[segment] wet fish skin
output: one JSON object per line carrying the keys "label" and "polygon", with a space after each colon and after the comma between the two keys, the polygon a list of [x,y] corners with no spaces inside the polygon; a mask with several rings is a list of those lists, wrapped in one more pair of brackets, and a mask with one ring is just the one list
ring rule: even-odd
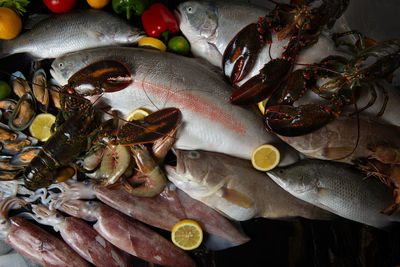
{"label": "wet fish skin", "polygon": [[299,158],[297,152],[282,142],[273,134],[265,132],[262,120],[252,111],[246,108],[232,105],[227,101],[234,89],[211,66],[196,59],[145,49],[121,47],[112,47],[86,50],[72,53],[56,59],[53,63],[51,73],[54,79],[61,85],[65,85],[71,75],[91,63],[104,59],[111,59],[120,61],[131,71],[134,82],[124,89],[116,92],[103,94],[98,104],[104,104],[116,109],[125,117],[133,110],[140,107],[152,110],[170,107],[179,108],[182,113],[183,125],[178,131],[175,147],[181,149],[200,149],[219,152],[234,155],[238,157],[249,159],[253,150],[261,144],[270,143],[279,147],[281,152],[281,165],[287,165],[294,162]]}
{"label": "wet fish skin", "polygon": [[[280,138],[300,152],[309,157],[327,160],[334,160],[352,164],[354,160],[361,158],[366,158],[371,156],[371,149],[378,145],[390,145],[394,147],[400,147],[400,127],[380,122],[375,119],[361,117],[359,121],[360,125],[360,134],[358,137],[357,123],[357,119],[345,116],[343,116],[334,120],[323,127],[311,133],[295,137],[290,137],[280,136]],[[359,142],[356,141],[359,136]]]}
{"label": "wet fish skin", "polygon": [[12,40],[2,40],[0,43],[0,57],[18,53],[28,53],[36,58],[54,58],[70,52],[96,47],[115,45],[129,45],[137,43],[144,34],[140,29],[130,26],[127,22],[111,13],[97,10],[80,10],[64,14],[51,16],[35,24],[32,29],[24,33]]}
{"label": "wet fish skin", "polygon": [[180,189],[185,192],[193,198],[202,202],[234,220],[242,221],[257,217],[274,218],[288,218],[300,216],[312,219],[330,219],[334,216],[327,212],[305,202],[295,198],[283,190],[278,186],[263,172],[259,172],[252,167],[250,161],[232,157],[224,154],[204,151],[199,151],[175,150],[177,157],[177,167],[165,165],[168,178]]}
{"label": "wet fish skin", "polygon": [[400,215],[395,215],[389,216],[379,213],[393,202],[391,190],[377,179],[371,177],[366,179],[365,174],[348,164],[323,160],[307,159],[298,162],[285,168],[275,168],[267,173],[275,182],[292,195],[309,203],[348,219],[379,228],[389,227],[393,222],[400,222]]}

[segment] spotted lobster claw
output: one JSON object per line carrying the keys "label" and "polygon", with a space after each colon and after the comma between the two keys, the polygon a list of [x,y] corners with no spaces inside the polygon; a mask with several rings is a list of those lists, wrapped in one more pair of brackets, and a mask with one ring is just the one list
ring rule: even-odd
{"label": "spotted lobster claw", "polygon": [[267,130],[271,131],[280,135],[287,136],[297,136],[310,133],[322,127],[332,120],[334,116],[325,106],[315,104],[302,105],[304,106],[295,107],[288,105],[269,106],[265,112],[265,121]]}
{"label": "spotted lobster claw", "polygon": [[259,74],[255,76],[250,79],[236,90],[231,96],[229,100],[231,104],[240,105],[247,105],[256,104],[266,98],[271,96],[281,85],[285,80],[291,67],[291,62],[283,59],[275,59],[264,65],[263,69],[261,69]]}
{"label": "spotted lobster claw", "polygon": [[270,43],[272,39],[270,31],[265,28],[263,23],[261,23],[262,19],[259,22],[250,24],[241,30],[230,42],[224,52],[222,60],[222,66],[224,74],[229,77],[232,84],[234,84],[242,80],[250,71],[253,67],[258,54],[266,43]]}
{"label": "spotted lobster claw", "polygon": [[100,94],[104,92],[115,92],[126,88],[132,81],[132,77],[128,68],[121,62],[114,60],[101,60],[88,65],[72,75],[68,81],[68,87],[73,88],[79,94],[84,96]]}
{"label": "spotted lobster claw", "polygon": [[119,128],[118,133],[115,139],[110,142],[115,145],[119,145],[130,146],[140,144],[151,143],[159,139],[168,135],[173,135],[174,130],[178,127],[182,117],[180,110],[176,108],[166,108],[155,112],[146,117],[142,120],[135,121],[131,121],[123,125]]}

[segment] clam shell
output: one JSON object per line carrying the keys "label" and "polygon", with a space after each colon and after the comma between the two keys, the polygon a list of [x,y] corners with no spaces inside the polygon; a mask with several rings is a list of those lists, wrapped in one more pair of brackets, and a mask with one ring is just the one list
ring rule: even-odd
{"label": "clam shell", "polygon": [[37,139],[29,136],[29,137],[21,132],[12,130],[6,125],[2,123],[0,123],[0,134],[1,152],[2,154],[15,155],[19,153],[24,147],[29,146],[34,146],[38,143]]}
{"label": "clam shell", "polygon": [[19,136],[20,135],[16,132],[10,129],[9,128],[7,125],[0,123],[0,142],[9,142],[16,141]]}
{"label": "clam shell", "polygon": [[18,177],[21,173],[21,171],[20,170],[14,171],[6,171],[0,170],[0,180],[13,180],[18,178]]}
{"label": "clam shell", "polygon": [[45,71],[43,69],[39,69],[33,74],[32,87],[33,96],[34,96],[38,104],[40,110],[44,112],[47,112],[48,106],[49,108],[50,98],[49,91],[47,87],[47,79]]}
{"label": "clam shell", "polygon": [[34,118],[36,113],[36,106],[35,101],[31,93],[25,93],[20,99],[13,113],[9,119],[8,123],[9,127],[13,130],[21,131],[27,128],[30,124]]}

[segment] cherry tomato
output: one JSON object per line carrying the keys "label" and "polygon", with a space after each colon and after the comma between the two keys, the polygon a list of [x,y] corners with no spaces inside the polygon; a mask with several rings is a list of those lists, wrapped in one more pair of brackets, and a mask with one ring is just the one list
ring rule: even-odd
{"label": "cherry tomato", "polygon": [[70,10],[76,5],[77,1],[78,0],[43,0],[43,1],[47,7],[49,9],[53,12],[58,13],[62,13],[66,12]]}

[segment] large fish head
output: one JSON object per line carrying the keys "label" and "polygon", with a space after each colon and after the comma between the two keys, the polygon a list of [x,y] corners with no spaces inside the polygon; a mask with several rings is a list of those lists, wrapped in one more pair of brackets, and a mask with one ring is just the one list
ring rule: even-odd
{"label": "large fish head", "polygon": [[303,166],[303,164],[297,164],[299,163],[282,168],[275,168],[267,173],[277,184],[290,193],[295,196],[300,197],[310,193],[312,193],[319,189],[319,180],[317,176],[311,175],[311,171],[307,170],[307,166]]}
{"label": "large fish head", "polygon": [[190,42],[194,42],[199,39],[208,38],[215,34],[218,24],[218,20],[216,8],[215,3],[207,2],[190,1],[179,4],[175,12],[179,25],[180,29]]}
{"label": "large fish head", "polygon": [[51,66],[50,72],[54,80],[60,85],[65,85],[68,83],[68,79],[76,72],[84,67],[89,64],[90,60],[89,57],[85,57],[83,53],[78,53],[75,52],[59,57],[54,60]]}
{"label": "large fish head", "polygon": [[167,175],[170,181],[174,183],[177,187],[191,195],[193,197],[205,197],[214,193],[222,187],[221,179],[216,179],[214,173],[219,171],[216,169],[215,158],[214,161],[209,157],[207,152],[203,151],[187,150],[182,150],[176,149],[175,151],[177,158],[177,163],[176,167],[166,165]]}

